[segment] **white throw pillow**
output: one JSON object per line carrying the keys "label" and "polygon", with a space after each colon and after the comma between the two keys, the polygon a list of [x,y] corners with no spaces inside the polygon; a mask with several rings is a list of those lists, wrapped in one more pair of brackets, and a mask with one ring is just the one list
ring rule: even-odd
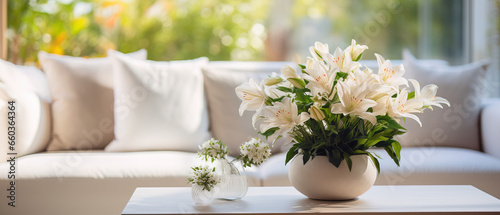
{"label": "white throw pillow", "polygon": [[485,88],[485,80],[484,80],[489,63],[486,61],[481,61],[465,65],[457,66],[433,67],[425,66],[412,56],[409,51],[403,52],[404,64],[406,72],[405,77],[418,80],[422,86],[429,84],[436,84],[438,87],[437,95],[446,99],[450,102],[451,107],[444,105],[444,110],[434,106],[434,110],[425,110],[423,114],[416,115],[420,118],[422,124],[422,128],[414,121],[409,119],[402,123],[408,130],[406,134],[399,137],[402,145],[407,146],[442,146],[466,148],[476,150],[480,149],[479,140],[479,115],[483,91]]}
{"label": "white throw pillow", "polygon": [[28,66],[16,65],[6,61],[0,59],[0,81],[11,88],[15,89],[19,89],[27,92],[31,92],[37,94],[41,99],[46,101],[50,103],[52,100],[50,93],[47,77],[42,71],[37,68],[33,66]]}
{"label": "white throw pillow", "polygon": [[[50,103],[40,98],[35,93],[17,88],[13,88],[5,85],[1,85],[0,90],[0,114],[4,119],[0,120],[0,148],[0,162],[5,162],[10,156],[6,154],[12,152],[17,153],[15,157],[26,155],[39,152],[45,150],[50,137],[50,130],[51,126],[50,122]],[[12,126],[15,128],[15,143],[13,152],[9,149],[8,134],[9,120],[7,118],[10,106],[9,101],[15,101],[14,108],[15,117],[13,120],[16,124]]]}
{"label": "white throw pillow", "polygon": [[[67,150],[83,150],[102,149],[113,140],[113,119],[114,115],[113,108],[113,77],[111,60],[107,57],[103,58],[88,58],[65,56],[50,54],[42,51],[38,54],[41,65],[47,76],[53,101],[51,106],[52,112],[52,138],[47,148],[48,151]],[[147,52],[144,50],[129,54],[140,59],[146,59]]]}
{"label": "white throw pillow", "polygon": [[[238,156],[240,145],[254,137],[260,138],[266,142],[265,137],[257,133],[259,132],[252,127],[252,117],[255,112],[251,111],[245,111],[242,117],[238,111],[241,101],[237,96],[235,92],[236,87],[252,78],[259,82],[273,73],[281,74],[280,69],[288,64],[299,71],[297,67],[294,63],[278,62],[211,62],[209,65],[204,67],[203,71],[205,78],[205,88],[207,97],[210,119],[210,129],[214,138],[222,140],[229,148],[231,156]],[[283,147],[282,141],[278,140],[272,149],[272,153],[276,153],[286,151],[287,147]],[[255,128],[260,128],[257,124]]]}
{"label": "white throw pillow", "polygon": [[117,52],[111,51],[107,53],[112,57],[114,76],[115,114],[115,140],[106,147],[104,151],[132,151],[155,150],[170,150],[194,152],[198,151],[198,146],[211,137],[208,131],[208,118],[205,100],[201,67],[208,62],[208,58],[200,58],[192,60],[163,62],[140,60],[134,59]]}

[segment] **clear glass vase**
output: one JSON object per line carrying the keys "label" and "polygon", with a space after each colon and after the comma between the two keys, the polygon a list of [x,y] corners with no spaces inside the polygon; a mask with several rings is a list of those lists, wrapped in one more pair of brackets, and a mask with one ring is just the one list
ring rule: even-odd
{"label": "clear glass vase", "polygon": [[216,196],[216,188],[211,189],[210,191],[206,190],[203,189],[203,187],[196,184],[194,184],[193,186],[192,184],[191,194],[193,202],[195,206],[206,206],[210,205]]}
{"label": "clear glass vase", "polygon": [[248,188],[248,184],[245,171],[241,161],[237,160],[230,162],[226,159],[217,159],[215,162],[216,173],[221,177],[221,183],[217,186],[218,190],[217,198],[227,200],[236,200],[240,199],[246,195]]}

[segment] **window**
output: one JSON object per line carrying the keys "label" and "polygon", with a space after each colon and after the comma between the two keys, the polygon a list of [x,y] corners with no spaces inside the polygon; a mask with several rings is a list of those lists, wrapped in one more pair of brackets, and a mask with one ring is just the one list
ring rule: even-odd
{"label": "window", "polygon": [[346,0],[242,0],[238,1],[198,0],[153,0],[149,1],[133,0],[9,0],[8,5],[8,59],[19,64],[34,64],[37,60],[36,54],[40,50],[55,53],[77,56],[105,56],[107,48],[127,52],[146,47],[150,59],[160,60],[186,59],[206,56],[213,60],[293,60],[307,55],[309,46],[318,40],[336,46],[347,46],[352,37],[360,43],[369,45],[370,49],[365,54],[364,59],[374,59],[373,53],[377,52],[392,59],[401,59],[402,48],[409,48],[418,58],[436,58],[448,60],[452,64],[462,64],[478,58],[477,52],[482,52],[483,58],[498,51],[499,1],[439,0],[414,0],[410,1],[392,0],[375,1],[369,0],[350,1]]}

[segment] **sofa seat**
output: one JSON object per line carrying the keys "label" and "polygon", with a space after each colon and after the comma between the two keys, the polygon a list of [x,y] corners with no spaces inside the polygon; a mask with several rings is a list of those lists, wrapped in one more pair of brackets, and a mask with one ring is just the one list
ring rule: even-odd
{"label": "sofa seat", "polygon": [[[467,149],[440,147],[415,147],[413,148],[403,148],[401,152],[402,161],[399,168],[383,149],[371,150],[381,156],[380,162],[381,168],[381,174],[377,177],[376,185],[472,185],[500,199],[500,158],[484,153]],[[260,169],[263,186],[286,186],[290,185],[288,177],[288,166],[284,166],[286,152],[272,156]]]}
{"label": "sofa seat", "polygon": [[[49,214],[65,214],[69,211],[74,211],[73,215],[82,214],[88,214],[88,207],[97,207],[100,214],[120,214],[136,187],[157,187],[188,186],[186,178],[191,172],[191,167],[200,163],[195,153],[168,151],[109,153],[101,151],[93,151],[91,152],[46,152],[29,155],[18,158],[16,165],[16,197],[17,207],[10,214],[40,214],[36,211],[52,212]],[[260,186],[260,180],[255,168],[246,169],[249,186]],[[7,178],[7,174],[0,174],[0,187],[7,188],[10,182]],[[9,163],[0,163],[0,172],[8,173]],[[2,204],[0,211],[13,209]],[[30,204],[23,206],[23,201]]]}

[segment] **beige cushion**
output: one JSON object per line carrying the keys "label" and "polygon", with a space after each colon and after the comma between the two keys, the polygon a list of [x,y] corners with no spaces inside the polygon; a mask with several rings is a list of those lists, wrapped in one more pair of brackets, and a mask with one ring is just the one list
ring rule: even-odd
{"label": "beige cushion", "polygon": [[[47,76],[53,100],[52,105],[52,117],[53,123],[52,138],[48,146],[47,150],[52,151],[56,150],[85,149],[103,149],[113,138],[113,109],[112,66],[109,58],[95,58],[89,59],[77,57],[61,56],[47,53],[42,51],[39,55],[40,62]],[[146,59],[146,51],[142,50],[132,54],[135,58]]]}
{"label": "beige cushion", "polygon": [[198,146],[210,137],[208,129],[208,116],[204,94],[203,76],[200,68],[208,62],[208,58],[201,58],[193,60],[164,62],[137,60],[117,52],[110,52],[113,61],[115,80],[115,140],[106,147],[105,151],[171,150],[186,151],[194,152],[198,151]]}
{"label": "beige cushion", "polygon": [[[258,137],[265,140],[265,137],[258,135],[258,131],[253,128],[252,121],[253,111],[245,111],[242,117],[238,111],[241,101],[237,96],[235,92],[236,87],[252,78],[259,82],[267,77],[274,72],[280,75],[280,69],[287,64],[293,66],[293,63],[281,62],[212,62],[202,69],[205,77],[205,86],[210,116],[210,129],[214,138],[219,139],[226,143],[233,156],[239,155],[239,146],[254,137]],[[283,151],[281,142],[279,140],[272,149],[272,153]]]}
{"label": "beige cushion", "polygon": [[435,106],[433,110],[425,110],[423,114],[417,114],[422,123],[422,128],[413,120],[407,120],[403,124],[408,130],[406,134],[400,137],[401,144],[405,146],[439,146],[458,147],[479,150],[479,115],[481,103],[481,91],[484,90],[484,80],[488,63],[484,61],[474,63],[460,66],[442,67],[426,67],[412,56],[410,52],[406,51],[403,54],[406,73],[404,77],[418,80],[422,86],[429,84],[435,84],[439,87],[436,95],[446,99],[450,102],[451,107],[445,106],[443,110]]}

